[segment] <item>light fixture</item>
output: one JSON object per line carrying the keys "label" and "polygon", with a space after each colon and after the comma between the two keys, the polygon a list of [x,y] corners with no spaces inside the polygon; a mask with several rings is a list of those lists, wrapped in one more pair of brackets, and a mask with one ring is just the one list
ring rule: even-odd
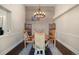
{"label": "light fixture", "polygon": [[39,18],[44,18],[45,16],[45,12],[41,11],[40,5],[38,9],[35,13],[34,11],[34,17]]}

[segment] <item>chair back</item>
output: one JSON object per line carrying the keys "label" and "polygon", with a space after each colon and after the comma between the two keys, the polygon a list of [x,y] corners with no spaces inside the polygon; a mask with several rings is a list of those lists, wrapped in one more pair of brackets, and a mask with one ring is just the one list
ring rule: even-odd
{"label": "chair back", "polygon": [[45,33],[41,32],[36,32],[35,35],[35,49],[45,49]]}

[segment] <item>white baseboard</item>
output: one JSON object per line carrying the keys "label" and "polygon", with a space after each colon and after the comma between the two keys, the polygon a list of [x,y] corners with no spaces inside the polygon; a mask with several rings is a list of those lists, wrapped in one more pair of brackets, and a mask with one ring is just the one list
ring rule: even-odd
{"label": "white baseboard", "polygon": [[23,41],[23,39],[17,42],[17,43],[5,50],[0,53],[0,55],[5,55],[6,54],[19,44]]}
{"label": "white baseboard", "polygon": [[66,47],[73,52],[78,55],[79,53],[79,51],[78,51],[64,42],[63,42],[58,39],[56,40],[58,41]]}

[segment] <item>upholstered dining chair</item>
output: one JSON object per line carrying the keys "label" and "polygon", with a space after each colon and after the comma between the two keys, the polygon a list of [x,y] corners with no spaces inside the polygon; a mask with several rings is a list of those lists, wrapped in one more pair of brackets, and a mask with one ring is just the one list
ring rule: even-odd
{"label": "upholstered dining chair", "polygon": [[35,35],[34,39],[35,41],[35,53],[33,54],[38,55],[40,54],[41,55],[45,55],[45,33],[41,32],[36,32]]}

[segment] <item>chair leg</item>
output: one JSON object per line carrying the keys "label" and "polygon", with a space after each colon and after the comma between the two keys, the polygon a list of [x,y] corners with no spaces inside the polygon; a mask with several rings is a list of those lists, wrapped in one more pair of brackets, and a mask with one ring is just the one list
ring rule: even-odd
{"label": "chair leg", "polygon": [[24,39],[24,46],[26,49],[26,41]]}
{"label": "chair leg", "polygon": [[35,53],[33,54],[38,55],[45,55],[45,51],[43,50],[35,50]]}

